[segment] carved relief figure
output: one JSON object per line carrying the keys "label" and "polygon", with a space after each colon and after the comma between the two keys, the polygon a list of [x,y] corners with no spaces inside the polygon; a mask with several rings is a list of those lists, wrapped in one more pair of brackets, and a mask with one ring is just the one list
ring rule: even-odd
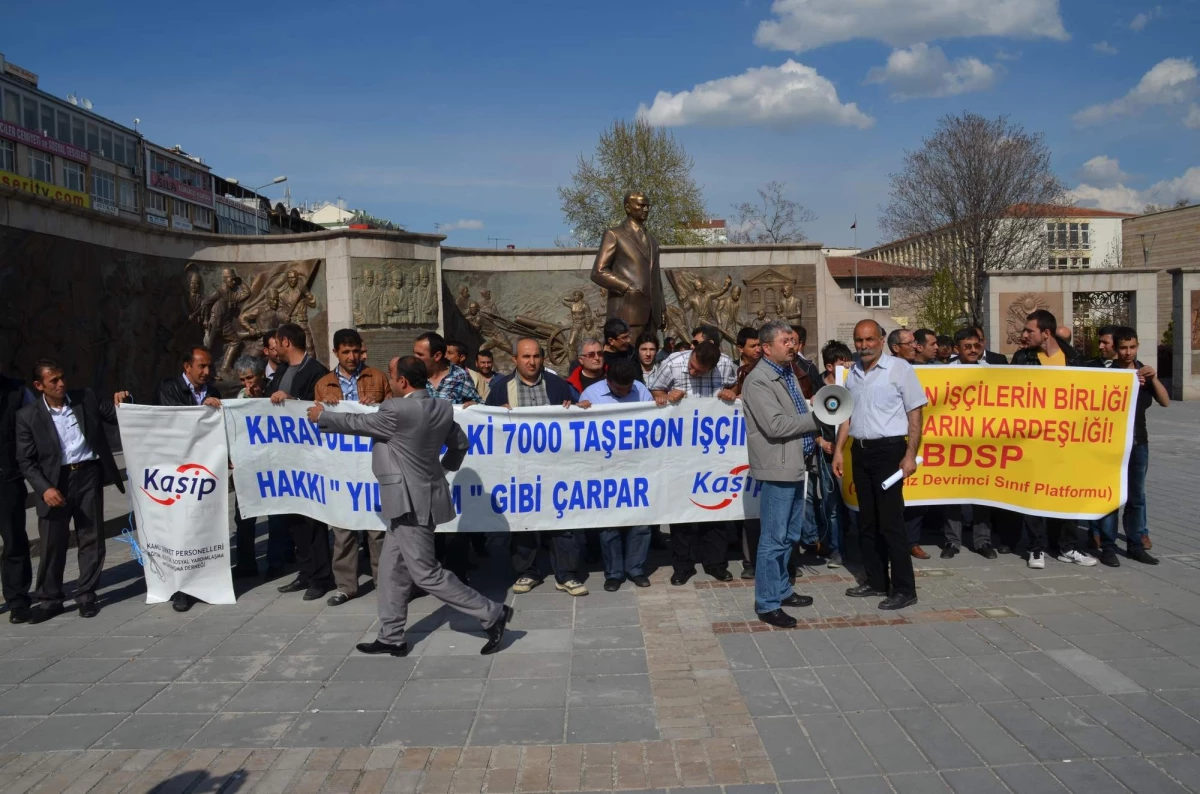
{"label": "carved relief figure", "polygon": [[316,299],[309,290],[299,272],[295,270],[288,270],[285,281],[286,285],[279,295],[281,304],[288,313],[289,321],[299,325],[305,332],[307,349],[311,351],[315,350],[314,342],[309,325],[308,310],[316,306]]}
{"label": "carved relief figure", "polygon": [[793,325],[797,325],[801,323],[802,309],[802,300],[794,295],[794,288],[790,285],[786,285],[781,288],[781,294],[777,306],[777,311],[780,318]]}
{"label": "carved relief figure", "polygon": [[240,312],[241,306],[250,296],[250,291],[233,268],[225,268],[222,272],[222,282],[201,304],[201,316],[206,317],[204,345],[211,351],[216,351],[219,342],[224,343],[225,349],[219,373],[229,373],[236,358],[243,348],[242,333],[246,330],[241,321]]}
{"label": "carved relief figure", "polygon": [[456,305],[460,313],[465,314],[467,308],[470,302],[470,293],[469,286],[465,284],[462,284],[459,289],[458,295],[456,299]]}
{"label": "carved relief figure", "polygon": [[375,281],[375,273],[370,270],[363,270],[361,281],[355,294],[354,317],[356,325],[379,325],[381,321],[380,303],[381,295],[381,290]]}
{"label": "carved relief figure", "polygon": [[398,324],[411,322],[409,302],[409,297],[401,288],[403,284],[403,274],[397,273],[385,274],[382,290],[381,305],[381,311],[383,322],[390,324]]}
{"label": "carved relief figure", "polygon": [[735,340],[738,332],[742,326],[741,313],[741,303],[742,289],[738,286],[733,286],[728,295],[717,300],[715,306],[715,312],[718,326],[730,337]]}
{"label": "carved relief figure", "polygon": [[1191,349],[1193,353],[1200,352],[1200,291],[1192,291],[1191,298]]}
{"label": "carved relief figure", "polygon": [[195,270],[189,270],[188,275],[188,286],[187,299],[188,319],[203,325],[205,320],[202,314],[203,292],[203,284],[199,273]]}
{"label": "carved relief figure", "polygon": [[592,310],[584,300],[584,294],[582,290],[574,290],[563,299],[562,303],[570,309],[571,315],[571,327],[568,342],[572,358],[578,355],[578,346],[585,333],[590,332],[594,326]]}
{"label": "carved relief figure", "polygon": [[431,318],[437,319],[438,311],[438,305],[436,289],[436,278],[431,278],[432,268],[419,268],[419,283],[416,297],[421,308],[420,315],[415,320],[419,322],[424,322]]}
{"label": "carved relief figure", "polygon": [[[498,351],[506,354],[511,357],[513,353],[511,341],[496,325],[491,314],[483,312],[479,303],[470,301],[465,316],[467,322],[484,340],[480,347],[480,351]],[[484,295],[490,296],[490,292],[484,291]]]}
{"label": "carved relief figure", "polygon": [[289,322],[288,312],[283,308],[278,290],[274,288],[268,288],[265,293],[265,303],[242,314],[242,323],[247,329],[244,335],[246,339],[259,337],[267,331],[276,329],[285,323]]}
{"label": "carved relief figure", "polygon": [[1023,293],[1009,305],[1006,315],[1006,343],[1020,346],[1021,340],[1021,334],[1026,322],[1026,317],[1033,312],[1039,310],[1049,310],[1050,306],[1043,296],[1036,293]]}

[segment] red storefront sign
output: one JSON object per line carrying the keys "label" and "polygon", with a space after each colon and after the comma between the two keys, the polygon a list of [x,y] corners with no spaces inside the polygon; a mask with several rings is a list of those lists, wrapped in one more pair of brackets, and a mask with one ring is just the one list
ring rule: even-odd
{"label": "red storefront sign", "polygon": [[166,174],[149,172],[149,186],[154,189],[171,194],[195,203],[210,207],[214,206],[213,192],[179,182]]}
{"label": "red storefront sign", "polygon": [[86,164],[90,163],[90,155],[86,150],[65,142],[45,136],[39,132],[16,125],[9,122],[0,120],[0,136],[48,153]]}

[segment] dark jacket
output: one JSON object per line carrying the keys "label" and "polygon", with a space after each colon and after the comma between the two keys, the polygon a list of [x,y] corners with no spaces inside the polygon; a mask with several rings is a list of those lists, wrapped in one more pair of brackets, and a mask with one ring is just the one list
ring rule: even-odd
{"label": "dark jacket", "polygon": [[[180,374],[169,377],[161,381],[156,391],[155,404],[161,406],[195,406],[196,402],[189,387],[184,381],[184,374]],[[221,395],[216,385],[210,383],[207,388],[207,396],[220,399]]]}
{"label": "dark jacket", "polygon": [[[313,357],[309,356],[305,359],[296,375],[289,393],[290,397],[301,400],[310,401],[314,399],[315,387],[317,382],[330,371]],[[269,382],[264,392],[268,397],[279,391],[282,380],[289,367],[287,363],[281,363]]]}
{"label": "dark jacket", "polygon": [[[567,381],[554,373],[547,370],[542,373],[546,388],[549,405],[560,405],[567,400],[573,403],[578,402],[580,394]],[[491,385],[489,395],[484,404],[494,406],[500,406],[509,405],[516,408],[516,397],[510,397],[509,386],[518,375],[514,372]]]}
{"label": "dark jacket", "polygon": [[[1036,349],[1028,348],[1021,348],[1014,353],[1011,364],[1018,366],[1041,366]],[[1079,353],[1073,346],[1065,345],[1060,343],[1060,348],[1064,351],[1066,366],[1086,366],[1086,362],[1082,358]]]}
{"label": "dark jacket", "polygon": [[0,482],[6,482],[20,479],[20,469],[18,465],[16,441],[16,417],[19,409],[32,398],[22,381],[0,375]]}
{"label": "dark jacket", "polygon": [[[584,374],[581,366],[576,366],[566,380],[577,392],[581,394],[587,386],[591,385],[591,383],[585,384],[583,381]],[[598,382],[605,379],[603,373],[600,378],[591,382]]]}
{"label": "dark jacket", "polygon": [[984,361],[989,365],[1007,365],[1009,362],[1007,357],[1002,354],[988,350],[984,352]]}
{"label": "dark jacket", "polygon": [[[35,492],[38,516],[44,516],[51,509],[42,498],[46,490],[58,487],[62,463],[62,448],[54,422],[43,399],[36,399],[18,411],[16,419],[17,453],[20,470]],[[124,489],[103,424],[117,425],[116,409],[110,401],[99,401],[90,389],[68,391],[67,396],[71,409],[75,414],[88,445],[98,458],[105,484],[114,484],[124,493]]]}

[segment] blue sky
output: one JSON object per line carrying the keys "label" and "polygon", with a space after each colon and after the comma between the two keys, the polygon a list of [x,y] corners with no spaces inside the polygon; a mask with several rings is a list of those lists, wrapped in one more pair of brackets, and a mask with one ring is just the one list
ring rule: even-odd
{"label": "blue sky", "polygon": [[119,13],[95,3],[55,2],[53,24],[43,4],[17,4],[6,12],[0,47],[9,60],[39,74],[44,91],[89,97],[99,113],[131,126],[137,116],[148,139],[202,156],[218,173],[257,185],[285,173],[296,202],[336,199],[422,231],[455,223],[447,244],[491,246],[499,236],[521,247],[545,247],[567,233],[555,187],[567,183],[579,153],[592,153],[599,131],[616,118],[632,118],[642,107],[652,121],[668,124],[696,161],[694,173],[713,217],[730,217],[730,204],[754,197],[757,186],[776,179],[819,217],[804,230],[827,245],[849,245],[856,214],[860,246],[881,242],[875,220],[887,196],[888,176],[945,114],[966,110],[1011,119],[1046,136],[1058,172],[1086,204],[1122,209],[1184,196],[1200,201],[1200,90],[1197,75],[1200,4],[1191,0],[830,0],[692,0],[673,2],[374,3],[124,3]]}

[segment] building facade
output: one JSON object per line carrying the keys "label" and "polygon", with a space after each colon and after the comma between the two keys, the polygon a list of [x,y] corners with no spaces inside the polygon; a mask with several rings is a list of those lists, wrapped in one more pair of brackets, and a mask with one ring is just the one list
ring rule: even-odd
{"label": "building facade", "polygon": [[[1158,271],[1158,303],[1157,310],[1159,326],[1165,330],[1173,318],[1172,291],[1172,278],[1168,271],[1181,268],[1193,271],[1200,267],[1200,204],[1129,218],[1123,221],[1123,249],[1122,266],[1130,268],[1147,268]],[[1175,338],[1183,332],[1183,326],[1175,324]]]}
{"label": "building facade", "polygon": [[214,231],[215,199],[211,169],[198,158],[187,154],[178,146],[168,149],[146,141],[145,146],[145,221],[151,224],[186,231]]}

